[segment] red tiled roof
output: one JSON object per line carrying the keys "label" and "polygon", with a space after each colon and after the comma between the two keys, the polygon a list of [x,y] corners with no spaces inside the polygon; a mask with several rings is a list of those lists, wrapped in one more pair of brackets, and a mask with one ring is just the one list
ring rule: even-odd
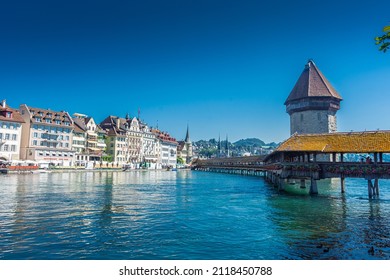
{"label": "red tiled roof", "polygon": [[[65,125],[65,122],[69,122],[69,126],[73,125],[73,121],[72,119],[67,112],[63,111],[55,111],[48,109],[34,108],[26,105],[31,114],[30,116],[32,123],[44,124],[47,121],[38,122],[36,121],[36,117],[43,119],[49,119],[51,125]],[[60,124],[58,124],[54,121],[60,121]]]}
{"label": "red tiled roof", "polygon": [[[18,110],[10,108],[7,104],[4,108],[1,103],[0,105],[0,121],[5,121],[12,122],[23,123],[25,122],[22,117]],[[5,112],[11,112],[11,118],[6,117]]]}
{"label": "red tiled roof", "polygon": [[337,92],[317,67],[312,60],[309,60],[304,69],[301,75],[295,85],[290,94],[285,102],[285,105],[291,101],[311,97],[330,97],[342,100],[341,96]]}

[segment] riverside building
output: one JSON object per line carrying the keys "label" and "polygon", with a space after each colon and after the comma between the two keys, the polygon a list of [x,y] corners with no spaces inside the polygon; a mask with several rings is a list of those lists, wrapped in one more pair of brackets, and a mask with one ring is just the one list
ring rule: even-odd
{"label": "riverside building", "polygon": [[93,118],[83,114],[75,113],[73,119],[74,123],[73,140],[73,148],[76,152],[75,161],[76,166],[84,166],[92,168],[97,162],[101,162],[106,148],[105,138],[107,133],[101,128],[96,123]]}
{"label": "riverside building", "polygon": [[[123,166],[125,165],[130,168],[142,168],[153,169],[160,168],[163,166],[173,165],[173,160],[175,161],[173,166],[176,166],[176,151],[177,141],[176,144],[174,154],[173,156],[167,157],[162,160],[159,152],[161,149],[160,139],[156,133],[147,124],[142,122],[136,117],[130,118],[128,113],[125,118],[122,118],[114,116],[109,116],[99,124],[107,133],[107,146],[106,150],[114,165],[119,166]],[[164,145],[163,150],[169,149],[167,145]]]}
{"label": "riverside building", "polygon": [[20,156],[20,147],[22,132],[22,125],[24,121],[22,117],[16,109],[13,109],[6,105],[6,100],[2,100],[0,104],[0,162],[7,162],[17,160],[19,160]]}
{"label": "riverside building", "polygon": [[141,140],[141,153],[140,158],[144,168],[154,169],[158,168],[158,165],[157,165],[159,157],[158,156],[158,151],[159,141],[155,134],[153,133],[151,129],[147,124],[140,122],[140,128],[142,137]]}
{"label": "riverside building", "polygon": [[20,159],[27,160],[37,161],[40,167],[59,166],[67,167],[73,165],[75,152],[72,149],[73,131],[74,127],[72,119],[68,113],[64,111],[55,111],[48,109],[34,108],[24,104],[20,106],[19,111],[24,121],[22,125],[22,135],[20,153]]}
{"label": "riverside building", "polygon": [[152,131],[156,136],[158,140],[157,153],[158,153],[157,168],[176,168],[177,166],[177,157],[178,143],[175,138],[171,137],[167,132],[163,132],[157,129],[153,129]]}

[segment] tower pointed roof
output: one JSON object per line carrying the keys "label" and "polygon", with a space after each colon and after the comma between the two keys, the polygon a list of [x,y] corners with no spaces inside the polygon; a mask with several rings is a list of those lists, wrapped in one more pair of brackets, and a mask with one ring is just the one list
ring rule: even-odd
{"label": "tower pointed roof", "polygon": [[188,142],[186,143],[191,142],[189,134],[189,127],[187,124],[187,129],[186,133],[185,142]]}
{"label": "tower pointed roof", "polygon": [[284,104],[287,105],[289,102],[305,98],[316,97],[328,97],[337,99],[342,100],[341,96],[338,93],[317,67],[313,61],[314,60],[309,60],[305,66],[303,71],[295,85]]}

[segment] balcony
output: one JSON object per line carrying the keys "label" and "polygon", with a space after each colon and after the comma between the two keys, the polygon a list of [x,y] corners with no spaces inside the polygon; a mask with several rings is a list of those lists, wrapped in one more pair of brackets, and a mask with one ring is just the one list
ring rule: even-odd
{"label": "balcony", "polygon": [[56,139],[44,139],[41,141],[51,143],[57,143],[57,145],[60,141]]}
{"label": "balcony", "polygon": [[45,133],[42,133],[42,138],[49,138],[53,137],[54,138],[58,138],[59,135],[55,132],[45,131]]}

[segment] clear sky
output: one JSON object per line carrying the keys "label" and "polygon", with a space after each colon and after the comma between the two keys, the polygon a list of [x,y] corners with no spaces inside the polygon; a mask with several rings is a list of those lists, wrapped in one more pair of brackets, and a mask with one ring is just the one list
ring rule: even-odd
{"label": "clear sky", "polygon": [[390,1],[325,1],[183,0],[143,0],[101,1],[97,0],[35,1],[14,1],[0,2],[0,99],[5,99],[12,108],[24,103],[30,106],[88,114],[99,122],[109,115],[125,116],[126,112],[135,117],[140,107],[141,118],[151,126],[157,125],[180,140],[184,138],[188,123],[192,140],[229,137],[230,142],[249,137],[257,137],[267,142],[285,140],[289,135],[289,117],[283,104],[310,57],[344,99],[338,113],[339,131],[390,129],[390,53],[379,53],[374,41],[375,36],[382,34],[382,28],[390,23]]}

